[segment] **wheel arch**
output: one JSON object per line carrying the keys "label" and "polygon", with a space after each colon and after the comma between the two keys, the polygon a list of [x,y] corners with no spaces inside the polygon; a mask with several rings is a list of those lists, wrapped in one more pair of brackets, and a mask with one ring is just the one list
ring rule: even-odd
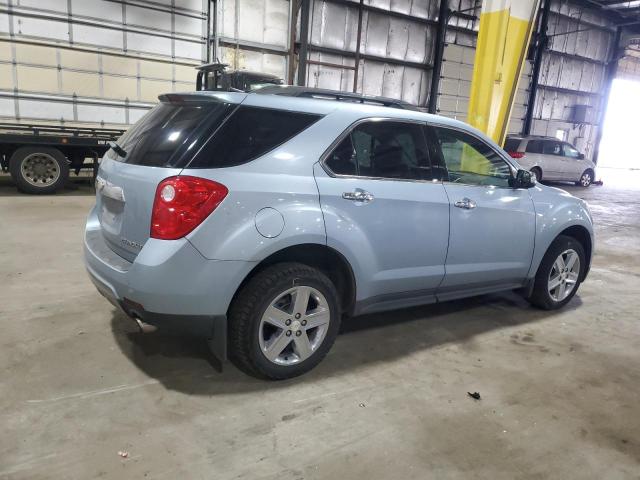
{"label": "wheel arch", "polygon": [[534,170],[534,169],[540,171],[540,178],[537,178],[537,180],[541,181],[543,177],[544,173],[543,169],[542,168],[539,164],[536,163],[536,164],[532,166],[529,170],[530,172]]}
{"label": "wheel arch", "polygon": [[326,245],[311,243],[306,243],[286,247],[271,254],[258,263],[246,276],[238,287],[230,304],[230,307],[238,294],[253,276],[271,265],[284,262],[298,262],[319,269],[333,282],[340,296],[342,311],[347,314],[351,314],[355,305],[356,291],[356,282],[353,270],[346,258],[338,251]]}
{"label": "wheel arch", "polygon": [[591,261],[593,248],[593,243],[590,232],[583,225],[573,225],[566,228],[557,235],[556,238],[560,236],[567,236],[573,238],[581,244],[585,250],[586,264],[587,262],[581,281],[586,277],[591,265]]}

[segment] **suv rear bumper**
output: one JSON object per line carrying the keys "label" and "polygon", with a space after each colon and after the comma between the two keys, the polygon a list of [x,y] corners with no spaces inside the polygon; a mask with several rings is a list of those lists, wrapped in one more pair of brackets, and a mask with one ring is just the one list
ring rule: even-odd
{"label": "suv rear bumper", "polygon": [[207,260],[185,239],[170,241],[149,239],[132,263],[112,251],[106,243],[94,210],[89,215],[84,236],[84,249],[85,265],[91,279],[98,291],[114,305],[123,310],[127,315],[164,330],[210,338],[226,330],[226,312],[238,287],[254,266],[255,262]]}

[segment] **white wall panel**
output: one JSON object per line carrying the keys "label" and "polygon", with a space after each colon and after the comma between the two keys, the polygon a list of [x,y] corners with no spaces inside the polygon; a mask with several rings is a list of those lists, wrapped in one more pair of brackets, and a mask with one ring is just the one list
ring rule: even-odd
{"label": "white wall panel", "polygon": [[171,57],[171,39],[167,38],[144,34],[135,33],[131,32],[127,32],[126,36],[127,40],[127,49],[134,51],[162,55]]}
{"label": "white wall panel", "polygon": [[21,118],[34,119],[54,119],[63,120],[67,122],[74,120],[73,109],[73,105],[69,103],[41,100],[30,100],[22,99],[17,102]]}
{"label": "white wall panel", "polygon": [[186,41],[174,40],[175,56],[177,57],[191,59],[199,61],[203,56],[202,49],[203,51],[203,46],[197,43]]}
{"label": "white wall panel", "polygon": [[126,7],[126,20],[128,25],[137,25],[167,31],[171,31],[171,15],[163,11],[155,10],[128,5]]}
{"label": "white wall panel", "polygon": [[72,27],[74,42],[90,45],[104,47],[116,50],[123,50],[123,35],[121,31],[117,30],[74,24]]}
{"label": "white wall panel", "polygon": [[79,104],[77,107],[77,121],[84,122],[96,122],[110,124],[126,124],[125,113],[125,109],[116,107],[112,107],[97,105],[85,105]]}
{"label": "white wall panel", "polygon": [[0,97],[0,117],[6,119],[12,119],[15,115],[15,107],[14,109],[15,101],[11,98],[6,98]]}
{"label": "white wall panel", "polygon": [[101,18],[117,24],[122,24],[122,6],[120,3],[101,0],[72,0],[71,12],[73,16],[80,16],[96,18]]}
{"label": "white wall panel", "polygon": [[[189,9],[195,11],[206,11],[206,0],[174,0],[175,6],[179,8]],[[171,0],[167,0],[167,3],[171,4]]]}
{"label": "white wall panel", "polygon": [[27,36],[45,38],[43,39],[69,41],[69,32],[68,23],[61,21],[54,21],[36,18],[25,17],[16,15],[13,19],[14,25],[14,30],[17,34]]}
{"label": "white wall panel", "polygon": [[[203,62],[204,43],[203,36],[207,0],[182,1],[166,0],[136,1],[135,5],[101,0],[12,0],[13,14],[0,14],[0,32],[9,33],[13,24],[12,38],[0,38],[0,75],[0,89],[13,96],[6,105],[18,100],[19,108],[11,111],[17,121],[39,119],[56,123],[122,124],[136,119],[152,104],[157,102],[157,94],[176,89],[174,73],[179,70],[180,90],[190,90],[195,80],[195,72],[189,67]],[[51,101],[45,96],[55,96],[58,101]],[[189,68],[189,76],[182,73],[184,68]],[[111,105],[98,105],[106,99]],[[47,18],[32,18],[33,13]],[[141,102],[134,107],[129,102]],[[14,74],[18,84],[13,85]]]}
{"label": "white wall panel", "polygon": [[4,13],[0,13],[0,32],[3,33],[9,33],[9,18],[8,14]]}
{"label": "white wall panel", "polygon": [[63,0],[17,0],[15,3],[20,7],[28,7],[35,8],[41,10],[47,10],[67,14],[67,2]]}
{"label": "white wall panel", "polygon": [[179,34],[183,34],[196,35],[200,36],[202,34],[202,30],[203,18],[195,18],[188,16],[176,14],[175,17],[175,32]]}

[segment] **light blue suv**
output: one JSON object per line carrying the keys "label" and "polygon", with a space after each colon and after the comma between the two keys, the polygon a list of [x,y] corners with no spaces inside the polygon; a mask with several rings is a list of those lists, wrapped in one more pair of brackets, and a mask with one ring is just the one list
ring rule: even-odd
{"label": "light blue suv", "polygon": [[96,204],[88,218],[84,239],[86,267],[98,290],[146,330],[156,328],[189,332],[207,339],[214,353],[223,360],[227,355],[244,371],[263,378],[280,379],[300,375],[318,364],[334,343],[342,317],[438,302],[517,288],[535,305],[547,309],[561,308],[572,298],[589,270],[594,241],[591,216],[585,203],[561,190],[535,184],[535,179],[483,134],[460,122],[415,111],[344,101],[257,94],[201,92],[160,96],[161,103],[130,129],[103,158],[96,183]]}

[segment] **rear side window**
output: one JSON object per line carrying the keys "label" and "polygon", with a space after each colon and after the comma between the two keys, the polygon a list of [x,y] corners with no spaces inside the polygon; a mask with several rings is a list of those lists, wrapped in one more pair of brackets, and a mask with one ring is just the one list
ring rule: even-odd
{"label": "rear side window", "polygon": [[263,155],[292,138],[320,119],[321,115],[245,106],[240,106],[215,133],[186,168],[214,168],[234,166],[246,163]]}
{"label": "rear side window", "polygon": [[385,122],[369,122],[357,125],[328,156],[325,165],[335,174],[378,178],[397,179],[428,180],[432,178],[431,167],[429,161],[426,142],[420,125],[402,122],[383,121]]}
{"label": "rear side window", "polygon": [[505,151],[510,152],[517,152],[520,146],[521,140],[516,138],[512,138],[510,139],[508,138],[505,143],[504,148]]}
{"label": "rear side window", "polygon": [[526,152],[529,153],[535,153],[539,154],[543,153],[543,148],[542,144],[543,142],[539,140],[531,140],[527,142]]}
{"label": "rear side window", "polygon": [[107,156],[112,159],[131,164],[157,167],[174,166],[180,156],[180,149],[200,124],[206,121],[219,125],[231,109],[231,105],[220,102],[185,102],[183,103],[161,103],[148,112],[117,141],[118,145],[127,153],[125,157],[120,157],[114,150],[109,150]]}

